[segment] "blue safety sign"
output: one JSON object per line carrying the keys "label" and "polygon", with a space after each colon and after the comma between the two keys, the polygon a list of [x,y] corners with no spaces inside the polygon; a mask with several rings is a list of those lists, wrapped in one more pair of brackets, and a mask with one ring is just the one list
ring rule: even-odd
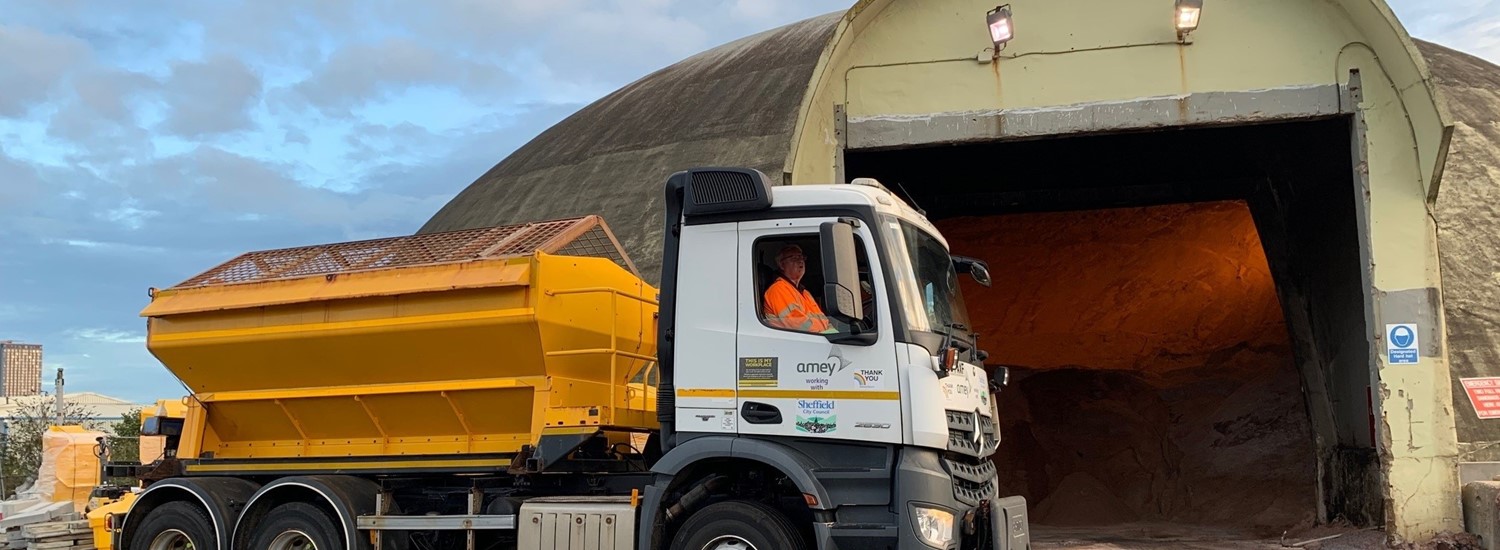
{"label": "blue safety sign", "polygon": [[1387,364],[1418,364],[1418,336],[1416,324],[1405,323],[1407,324],[1386,324]]}

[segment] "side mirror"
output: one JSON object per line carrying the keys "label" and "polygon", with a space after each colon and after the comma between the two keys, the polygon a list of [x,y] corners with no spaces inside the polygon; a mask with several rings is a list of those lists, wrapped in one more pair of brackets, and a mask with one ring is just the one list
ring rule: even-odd
{"label": "side mirror", "polygon": [[960,273],[967,273],[971,275],[977,283],[987,288],[991,286],[992,280],[986,263],[980,259],[961,256],[953,256],[952,260],[956,271]]}
{"label": "side mirror", "polygon": [[988,366],[985,367],[990,376],[990,383],[992,391],[997,393],[1004,387],[1009,385],[1012,380],[1012,369],[1020,367],[1010,365]]}
{"label": "side mirror", "polygon": [[821,247],[821,259],[825,284],[824,294],[826,314],[851,324],[864,318],[863,305],[860,299],[857,256],[857,250],[853,232],[855,220],[842,219],[837,222],[825,222],[820,225]]}

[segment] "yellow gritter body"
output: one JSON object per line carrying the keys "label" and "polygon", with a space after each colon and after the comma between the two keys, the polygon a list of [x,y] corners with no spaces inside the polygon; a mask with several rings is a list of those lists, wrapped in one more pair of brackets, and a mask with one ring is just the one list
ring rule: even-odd
{"label": "yellow gritter body", "polygon": [[589,218],[247,254],[173,288],[155,292],[147,309],[149,350],[192,391],[178,458],[245,459],[419,457],[426,455],[509,454],[537,441],[544,427],[609,427],[630,432],[655,429],[655,289],[640,279],[601,219]]}

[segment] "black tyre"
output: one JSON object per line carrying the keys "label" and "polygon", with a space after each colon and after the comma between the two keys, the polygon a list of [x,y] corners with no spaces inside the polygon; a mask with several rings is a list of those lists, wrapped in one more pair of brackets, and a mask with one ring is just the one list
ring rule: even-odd
{"label": "black tyre", "polygon": [[251,537],[250,550],[338,550],[344,548],[342,535],[334,520],[320,508],[306,503],[294,502],[278,506],[270,511]]}
{"label": "black tyre", "polygon": [[786,516],[774,508],[758,502],[744,501],[726,501],[710,505],[691,515],[676,533],[671,546],[672,550],[803,550],[807,545],[797,529]]}
{"label": "black tyre", "polygon": [[169,502],[151,510],[132,535],[130,541],[130,548],[140,550],[217,550],[217,541],[213,525],[206,512],[196,505],[184,502]]}

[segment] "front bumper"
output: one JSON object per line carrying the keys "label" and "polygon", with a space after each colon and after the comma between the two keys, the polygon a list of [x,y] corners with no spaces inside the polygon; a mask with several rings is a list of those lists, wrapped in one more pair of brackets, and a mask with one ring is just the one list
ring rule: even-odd
{"label": "front bumper", "polygon": [[1025,498],[1021,496],[1012,496],[990,502],[991,531],[993,539],[991,548],[998,550],[1030,550],[1029,526],[1027,514],[1027,504]]}
{"label": "front bumper", "polygon": [[900,451],[893,484],[892,509],[897,512],[895,526],[860,525],[829,523],[816,525],[818,548],[863,548],[936,549],[919,538],[911,509],[916,505],[948,511],[954,515],[953,541],[941,550],[1030,550],[1029,528],[1024,497],[997,498],[998,484],[993,464],[984,458],[965,462],[945,458],[936,451],[907,447]]}

